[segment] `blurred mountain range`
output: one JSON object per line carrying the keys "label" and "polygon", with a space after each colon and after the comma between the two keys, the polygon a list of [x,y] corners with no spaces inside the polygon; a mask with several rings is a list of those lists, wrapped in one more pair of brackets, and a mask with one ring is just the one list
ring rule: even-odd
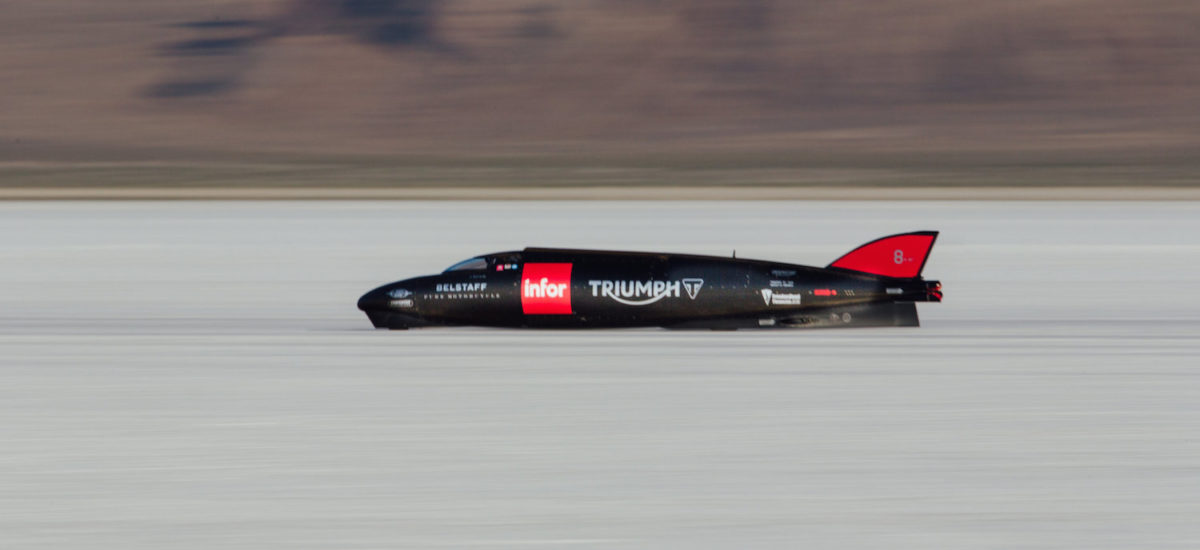
{"label": "blurred mountain range", "polygon": [[0,162],[13,164],[247,158],[387,158],[410,155],[444,158],[492,156],[579,157],[710,159],[842,165],[923,163],[1076,165],[1094,162],[1165,169],[1167,184],[1191,183],[1193,155],[1200,145],[1200,4],[1192,0],[1011,0],[999,3],[934,0],[583,0],[560,2],[516,0],[59,0],[9,4],[0,20]]}

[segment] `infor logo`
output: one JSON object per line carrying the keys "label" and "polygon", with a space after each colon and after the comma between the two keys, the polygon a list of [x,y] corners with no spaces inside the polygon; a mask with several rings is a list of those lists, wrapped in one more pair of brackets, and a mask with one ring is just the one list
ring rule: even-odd
{"label": "infor logo", "polygon": [[571,263],[527,263],[523,265],[521,280],[521,301],[524,314],[539,314],[568,315],[572,313],[571,296]]}

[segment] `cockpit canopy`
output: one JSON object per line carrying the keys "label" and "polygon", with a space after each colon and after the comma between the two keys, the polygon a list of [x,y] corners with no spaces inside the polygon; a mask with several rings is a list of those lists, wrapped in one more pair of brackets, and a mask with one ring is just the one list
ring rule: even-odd
{"label": "cockpit canopy", "polygon": [[508,269],[515,269],[517,264],[521,263],[521,256],[520,252],[504,252],[475,257],[461,261],[452,265],[443,271],[444,273],[466,271],[485,271],[496,265],[504,265]]}
{"label": "cockpit canopy", "polygon": [[484,257],[475,257],[457,263],[444,270],[444,272],[467,271],[473,271],[486,270],[488,265],[487,259]]}

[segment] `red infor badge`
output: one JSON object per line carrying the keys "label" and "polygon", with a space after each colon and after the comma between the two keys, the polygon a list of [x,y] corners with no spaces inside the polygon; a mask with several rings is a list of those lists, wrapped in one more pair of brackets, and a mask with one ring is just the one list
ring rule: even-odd
{"label": "red infor badge", "polygon": [[571,298],[571,263],[526,263],[523,267],[521,281],[521,301],[524,314],[545,314],[560,315],[572,313]]}

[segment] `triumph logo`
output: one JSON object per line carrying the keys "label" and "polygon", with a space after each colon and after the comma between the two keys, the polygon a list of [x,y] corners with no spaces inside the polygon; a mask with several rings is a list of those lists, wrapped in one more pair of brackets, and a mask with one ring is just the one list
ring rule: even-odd
{"label": "triumph logo", "polygon": [[528,263],[523,266],[521,281],[521,300],[523,313],[528,314],[568,315],[572,313],[571,296],[571,263]]}
{"label": "triumph logo", "polygon": [[593,297],[607,297],[619,303],[631,306],[645,306],[669,297],[677,298],[681,296],[681,289],[685,289],[690,299],[695,299],[703,285],[703,279],[691,278],[678,281],[627,281],[593,280],[588,281]]}

